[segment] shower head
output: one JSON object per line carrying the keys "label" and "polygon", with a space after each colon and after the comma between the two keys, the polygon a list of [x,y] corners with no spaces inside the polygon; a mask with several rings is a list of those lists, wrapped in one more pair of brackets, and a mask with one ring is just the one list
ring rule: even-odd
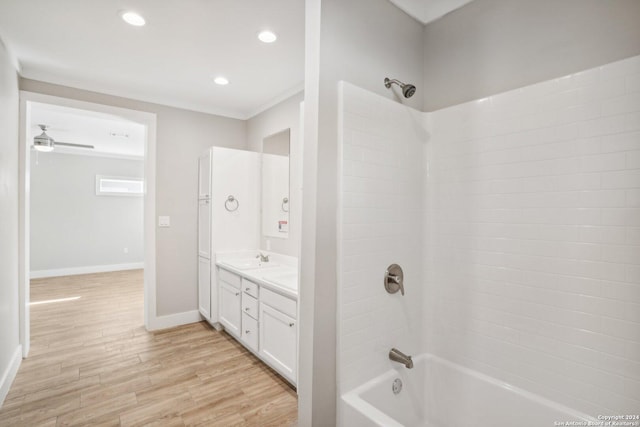
{"label": "shower head", "polygon": [[384,83],[386,88],[390,88],[392,84],[397,84],[402,90],[402,92],[405,98],[409,98],[413,96],[414,95],[416,91],[416,87],[415,86],[411,84],[407,84],[403,83],[398,80],[394,79],[389,79],[390,78],[385,78]]}

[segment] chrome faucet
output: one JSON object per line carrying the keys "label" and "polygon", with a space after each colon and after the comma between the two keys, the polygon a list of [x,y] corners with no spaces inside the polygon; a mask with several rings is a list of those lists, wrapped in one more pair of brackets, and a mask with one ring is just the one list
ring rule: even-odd
{"label": "chrome faucet", "polygon": [[390,360],[404,364],[406,368],[410,369],[413,368],[413,364],[412,357],[405,354],[395,348],[392,348],[389,353],[389,358]]}
{"label": "chrome faucet", "polygon": [[269,254],[265,255],[260,252],[255,258],[259,258],[260,260],[260,262],[269,262]]}

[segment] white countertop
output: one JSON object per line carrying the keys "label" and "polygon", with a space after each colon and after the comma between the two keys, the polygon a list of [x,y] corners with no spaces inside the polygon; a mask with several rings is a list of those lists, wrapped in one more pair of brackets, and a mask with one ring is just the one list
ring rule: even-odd
{"label": "white countertop", "polygon": [[298,298],[298,274],[297,267],[288,263],[278,262],[283,260],[273,256],[271,261],[261,263],[251,258],[235,258],[221,256],[216,262],[217,266],[241,276],[264,287],[282,295],[297,300]]}

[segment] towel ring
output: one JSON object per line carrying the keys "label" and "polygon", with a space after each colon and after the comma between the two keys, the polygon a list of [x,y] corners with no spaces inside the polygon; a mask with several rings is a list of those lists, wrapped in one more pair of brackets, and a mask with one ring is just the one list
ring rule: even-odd
{"label": "towel ring", "polygon": [[[230,212],[232,212],[236,211],[239,207],[239,202],[233,195],[229,195],[224,205],[226,210]],[[235,203],[235,206],[233,206],[233,203]],[[230,208],[230,204],[232,204],[231,206]]]}
{"label": "towel ring", "polygon": [[[281,206],[282,211],[287,212],[289,212],[288,203],[289,203],[289,199],[286,197],[284,198],[283,198]],[[285,210],[285,206],[286,204],[287,208]]]}

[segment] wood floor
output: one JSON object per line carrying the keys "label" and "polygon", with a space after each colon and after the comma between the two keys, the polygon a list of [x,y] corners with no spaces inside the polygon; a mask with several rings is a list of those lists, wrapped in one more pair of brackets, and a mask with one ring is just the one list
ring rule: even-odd
{"label": "wood floor", "polygon": [[203,322],[156,332],[147,332],[143,325],[143,271],[129,271],[33,280],[31,286],[31,302],[49,302],[31,305],[31,349],[29,357],[24,360],[0,413],[0,426],[65,426],[72,425],[137,426],[147,425],[160,426],[291,426],[297,424],[297,397],[295,391],[280,377],[226,334],[218,332]]}

